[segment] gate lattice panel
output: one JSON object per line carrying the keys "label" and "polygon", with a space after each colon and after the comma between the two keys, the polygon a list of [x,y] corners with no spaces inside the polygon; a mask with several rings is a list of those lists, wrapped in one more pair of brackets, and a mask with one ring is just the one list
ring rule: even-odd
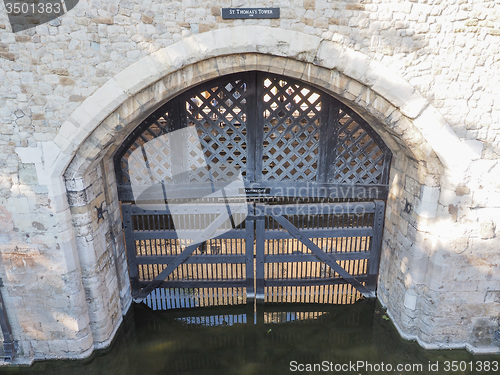
{"label": "gate lattice panel", "polygon": [[337,153],[335,165],[335,171],[333,175],[333,181],[339,181],[340,183],[383,184],[385,159],[386,155],[370,135],[365,128],[343,110],[339,110],[339,133],[336,150]]}
{"label": "gate lattice panel", "polygon": [[223,179],[227,180],[233,178],[240,170],[243,176],[246,174],[247,145],[246,140],[247,104],[247,85],[244,79],[234,79],[208,88],[206,91],[196,92],[186,98],[187,125],[196,127],[206,160],[211,167],[211,176],[207,173],[199,175],[193,174],[192,182],[209,182],[211,177],[217,180]]}
{"label": "gate lattice panel", "polygon": [[264,122],[263,132],[262,169],[262,177],[263,181],[272,180],[299,180],[314,181],[317,175],[320,129],[321,123],[322,95],[317,92],[296,83],[291,83],[275,76],[263,77],[262,87],[264,88],[261,99]]}

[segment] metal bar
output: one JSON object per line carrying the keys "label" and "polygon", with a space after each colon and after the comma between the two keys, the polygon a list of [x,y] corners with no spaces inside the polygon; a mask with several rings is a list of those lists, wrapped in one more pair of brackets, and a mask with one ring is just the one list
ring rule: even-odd
{"label": "metal bar", "polygon": [[[291,197],[340,198],[345,199],[361,197],[368,199],[387,199],[388,191],[388,186],[379,184],[350,184],[326,183],[311,181],[294,181],[292,185],[286,181],[256,181],[245,184],[250,188],[270,188],[269,192],[264,196],[277,197]],[[202,183],[194,185],[170,185],[168,189],[169,199],[197,198],[207,191],[205,185]],[[151,200],[157,203],[165,203],[162,201],[158,201],[158,196],[162,196],[162,187],[159,183],[151,186],[148,190],[141,195],[141,199],[146,200]],[[121,201],[128,202],[135,201],[132,187],[118,182],[118,190]],[[229,197],[245,197],[245,193],[235,189],[226,189],[226,192]],[[213,187],[217,190],[225,185],[216,182]]]}
{"label": "metal bar", "polygon": [[[132,237],[136,240],[165,239],[177,239],[178,237],[176,231],[172,230],[148,230],[146,231],[133,231]],[[245,239],[245,231],[239,229],[224,231],[226,230],[218,230],[213,233],[213,238],[230,239]],[[200,232],[199,230],[182,230],[182,237],[185,239],[193,239],[197,238]]]}
{"label": "metal bar", "polygon": [[[246,287],[246,280],[170,280],[168,281],[162,281],[157,284],[154,290],[158,288],[212,288],[235,287]],[[151,284],[145,281],[142,281],[138,284],[143,287],[146,287]]]}
{"label": "metal bar", "polygon": [[[301,233],[310,238],[340,238],[354,236],[369,236],[373,235],[374,231],[371,227],[366,228],[352,228],[318,229],[311,229],[301,230]],[[294,237],[289,233],[278,230],[268,230],[265,234],[265,239],[293,239]]]}
{"label": "metal bar", "polygon": [[[246,257],[243,255],[197,255],[195,256],[191,255],[183,264],[225,264],[223,263],[232,264],[242,264],[246,263]],[[166,265],[170,264],[176,260],[178,256],[174,255],[154,255],[152,256],[137,256],[135,262],[140,265],[155,264],[161,264]]]}
{"label": "metal bar", "polygon": [[247,148],[247,161],[246,180],[252,182],[256,181],[256,174],[259,169],[258,167],[262,161],[256,156],[261,154],[262,143],[258,138],[262,128],[258,128],[258,119],[263,115],[258,115],[257,106],[259,95],[257,91],[257,75],[249,75],[245,76],[246,84],[245,98],[247,102],[246,140]]}
{"label": "metal bar", "polygon": [[[266,263],[275,263],[298,262],[323,262],[323,260],[320,260],[316,255],[312,254],[284,254],[282,255],[266,255],[264,259]],[[327,257],[335,258],[336,261],[354,260],[369,259],[370,255],[370,252],[352,252],[348,253],[335,253],[331,256],[332,253],[325,253]]]}
{"label": "metal bar", "polygon": [[[255,292],[254,265],[254,235],[255,221],[247,218],[245,223],[246,227],[245,248],[246,270],[246,279],[247,299],[255,299]],[[250,206],[249,213],[253,214],[253,206]]]}
{"label": "metal bar", "polygon": [[[2,331],[3,336],[4,362],[10,362],[14,359],[16,352],[15,343],[13,338],[12,331],[6,311],[1,291],[0,292],[0,327]],[[0,287],[3,287],[3,282],[0,278]]]}
{"label": "metal bar", "polygon": [[373,297],[373,293],[363,285],[356,278],[349,274],[346,270],[336,263],[336,257],[333,253],[328,256],[323,250],[318,247],[308,238],[303,236],[299,230],[285,218],[282,216],[271,214],[276,221],[277,221],[298,240],[310,249],[315,255],[329,266],[347,281],[357,289],[366,297]]}
{"label": "metal bar", "polygon": [[255,257],[256,277],[256,289],[255,293],[256,297],[256,301],[259,302],[264,300],[264,263],[265,241],[264,237],[265,227],[265,221],[263,216],[260,220],[256,220],[256,253]]}
{"label": "metal bar", "polygon": [[321,125],[323,125],[321,130],[324,135],[323,139],[320,138],[319,152],[320,162],[320,181],[327,182],[332,179],[335,171],[335,161],[337,154],[337,148],[339,124],[338,125],[339,108],[335,101],[331,99],[331,97],[325,95],[325,99],[323,105],[326,105],[327,110],[323,116],[328,119]]}
{"label": "metal bar", "polygon": [[120,206],[122,207],[123,225],[125,235],[125,239],[127,255],[129,275],[131,284],[132,295],[138,291],[138,266],[136,262],[137,255],[137,251],[135,241],[133,237],[133,225],[131,211],[131,205],[125,203]]}
{"label": "metal bar", "polygon": [[[220,214],[227,213],[227,210],[225,206],[225,199],[220,204],[208,203],[184,203],[177,205],[173,214],[177,215],[182,214],[190,215],[197,214]],[[171,215],[172,213],[167,205],[166,205],[164,209],[158,209],[156,204],[150,205],[144,203],[139,206],[135,205],[129,205],[131,213],[138,216],[143,215]],[[245,204],[247,203],[244,199],[240,202]]]}
{"label": "metal bar", "polygon": [[373,293],[373,296],[375,296],[376,290],[376,281],[378,274],[380,260],[380,256],[384,221],[385,206],[385,202],[381,201],[375,201],[376,206],[376,210],[374,216],[374,234],[371,243],[370,253],[370,257],[368,261],[368,275],[371,276],[367,284],[367,288]]}

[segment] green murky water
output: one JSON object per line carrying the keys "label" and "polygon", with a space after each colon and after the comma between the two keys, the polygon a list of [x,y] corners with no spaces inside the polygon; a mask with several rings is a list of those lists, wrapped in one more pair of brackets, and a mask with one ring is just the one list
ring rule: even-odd
{"label": "green murky water", "polygon": [[500,365],[500,355],[475,356],[463,350],[451,350],[431,351],[420,349],[416,343],[401,340],[382,309],[372,301],[360,301],[354,305],[346,306],[264,306],[253,311],[246,308],[205,309],[197,312],[153,312],[143,305],[134,306],[110,349],[96,352],[91,358],[81,361],[57,361],[39,362],[28,368],[13,368],[0,370],[0,374],[87,374],[184,374],[236,374],[240,375],[269,374],[499,374],[500,370],[495,368]]}

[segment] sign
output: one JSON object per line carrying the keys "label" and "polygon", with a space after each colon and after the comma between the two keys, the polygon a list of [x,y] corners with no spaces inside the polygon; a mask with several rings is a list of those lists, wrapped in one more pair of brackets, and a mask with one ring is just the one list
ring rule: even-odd
{"label": "sign", "polygon": [[242,194],[244,193],[248,195],[253,195],[270,194],[271,192],[271,188],[259,187],[255,187],[251,188],[248,188],[240,189],[240,194]]}
{"label": "sign", "polygon": [[270,18],[275,19],[280,18],[280,8],[222,8],[222,18],[225,19],[265,19]]}

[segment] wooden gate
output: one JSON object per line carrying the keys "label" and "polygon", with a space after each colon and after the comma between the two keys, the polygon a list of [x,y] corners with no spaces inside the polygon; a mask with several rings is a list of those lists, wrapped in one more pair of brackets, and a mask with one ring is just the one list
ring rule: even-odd
{"label": "wooden gate", "polygon": [[[195,239],[200,236],[199,229],[193,230],[191,238],[179,240],[172,224],[169,210],[146,210],[131,204],[122,204],[122,211],[124,216],[130,274],[135,300],[144,300],[155,309],[195,307],[219,304],[227,305],[245,303],[250,298],[270,302],[349,303],[361,297],[375,297],[384,209],[384,201],[363,202],[289,204],[284,205],[252,203],[248,205],[248,215],[238,228],[229,228],[220,205],[210,204],[192,206],[186,203],[184,219],[188,222],[203,222],[213,238],[202,242]],[[242,215],[236,211],[233,215]]]}
{"label": "wooden gate", "polygon": [[[134,298],[145,302],[155,309],[246,303],[248,298],[272,302],[301,302],[350,303],[363,296],[374,297],[375,293],[391,153],[380,138],[360,116],[333,97],[314,87],[286,77],[260,72],[248,72],[222,77],[188,90],[159,108],[136,128],[117,152],[115,159],[119,197],[121,201],[130,274]],[[234,220],[226,218],[227,209],[214,199],[201,200],[195,205],[184,199],[207,187],[218,191],[238,175],[242,176],[244,188],[224,193],[224,202],[244,199],[244,212],[230,212]],[[195,129],[203,153],[197,154],[193,142],[155,142],[175,130]],[[182,203],[184,225],[189,229],[188,236],[178,239],[169,209],[170,198]],[[169,192],[161,199],[164,207],[139,205],[134,194],[134,184],[149,185],[140,198],[158,202],[158,192]],[[138,160],[137,154],[144,155],[144,161]]]}

